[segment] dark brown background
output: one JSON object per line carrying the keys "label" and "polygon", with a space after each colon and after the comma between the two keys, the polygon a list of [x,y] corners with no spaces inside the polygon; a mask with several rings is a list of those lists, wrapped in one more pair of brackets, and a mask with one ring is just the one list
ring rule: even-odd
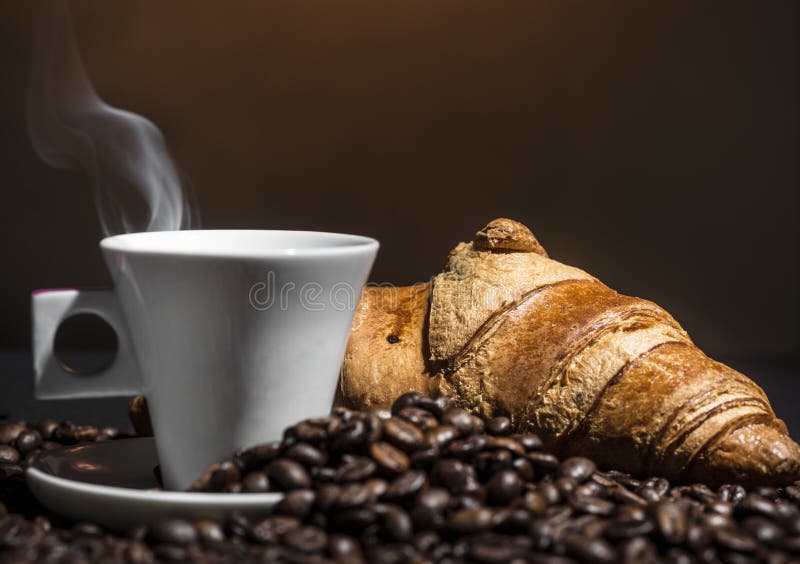
{"label": "dark brown background", "polygon": [[[405,283],[423,280],[440,269],[449,249],[495,216],[513,217],[529,224],[553,257],[588,270],[621,291],[653,299],[670,310],[704,349],[715,355],[790,357],[798,355],[797,13],[793,1],[590,2],[342,1],[84,1],[74,2],[75,23],[86,65],[98,92],[113,105],[146,115],[162,128],[174,158],[196,193],[205,227],[321,229],[369,234],[383,243],[372,279]],[[37,161],[25,133],[24,102],[36,3],[0,0],[0,265],[0,347],[27,347],[29,339],[29,292],[36,287],[93,286],[108,283],[96,245],[100,231],[87,184],[80,175],[50,169]]]}

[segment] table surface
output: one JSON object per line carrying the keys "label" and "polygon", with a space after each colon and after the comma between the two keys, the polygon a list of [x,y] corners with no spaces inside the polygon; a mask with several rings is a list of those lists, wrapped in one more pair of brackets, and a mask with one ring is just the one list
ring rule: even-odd
{"label": "table surface", "polygon": [[[131,427],[127,417],[127,407],[130,397],[69,400],[36,400],[33,396],[33,372],[30,352],[22,350],[0,350],[0,421],[26,420],[31,421],[43,418],[66,419],[80,424],[109,425],[125,428]],[[765,390],[778,416],[785,421],[793,437],[800,438],[800,381],[798,375],[799,359],[720,359],[752,378]]]}

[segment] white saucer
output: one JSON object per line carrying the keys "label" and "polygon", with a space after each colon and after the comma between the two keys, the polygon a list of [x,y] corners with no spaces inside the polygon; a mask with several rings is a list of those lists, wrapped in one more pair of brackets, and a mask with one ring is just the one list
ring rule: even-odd
{"label": "white saucer", "polygon": [[42,452],[26,473],[29,488],[42,505],[60,515],[76,521],[93,522],[114,530],[123,531],[140,524],[150,524],[166,516],[193,519],[220,519],[237,511],[245,515],[266,514],[282,499],[283,493],[201,493],[153,490],[158,486],[153,471],[158,461],[153,438],[132,438],[71,446]]}

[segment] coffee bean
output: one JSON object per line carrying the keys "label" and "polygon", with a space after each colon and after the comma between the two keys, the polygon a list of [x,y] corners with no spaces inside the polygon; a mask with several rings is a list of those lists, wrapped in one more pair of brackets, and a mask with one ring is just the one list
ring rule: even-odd
{"label": "coffee bean", "polygon": [[514,454],[521,456],[525,455],[526,451],[519,442],[509,437],[502,437],[488,436],[486,442],[486,448],[491,450],[498,449],[504,449]]}
{"label": "coffee bean", "polygon": [[14,464],[20,461],[20,454],[14,447],[4,444],[0,444],[0,463]]}
{"label": "coffee bean", "polygon": [[376,464],[370,459],[362,456],[344,455],[342,459],[342,463],[338,466],[336,471],[335,480],[339,483],[360,482],[372,476],[375,472],[377,468]]}
{"label": "coffee bean", "polygon": [[461,461],[454,459],[441,459],[434,464],[431,473],[431,480],[432,484],[442,486],[446,488],[452,493],[462,493],[466,491],[474,489],[476,482],[475,472],[472,468]]}
{"label": "coffee bean", "polygon": [[301,524],[297,518],[288,516],[272,516],[255,523],[246,528],[248,538],[253,541],[261,543],[271,543],[275,544],[279,542],[281,537],[298,528]]}
{"label": "coffee bean", "polygon": [[226,539],[225,534],[219,523],[209,520],[195,521],[194,526],[198,539],[207,546],[212,546],[224,542]]}
{"label": "coffee bean", "polygon": [[501,470],[493,475],[487,484],[487,490],[489,501],[494,505],[507,505],[520,496],[523,488],[523,483],[518,474],[513,470]]}
{"label": "coffee bean", "polygon": [[324,427],[320,427],[312,424],[307,421],[302,422],[289,428],[283,434],[287,437],[294,439],[299,442],[304,442],[312,444],[318,444],[323,442],[327,437],[327,433]]}
{"label": "coffee bean", "polygon": [[242,480],[242,490],[245,492],[259,493],[268,491],[270,486],[269,480],[266,473],[263,471],[253,471],[246,474]]}
{"label": "coffee bean", "polygon": [[280,458],[271,462],[267,468],[267,473],[270,479],[276,483],[280,488],[285,490],[298,489],[308,489],[311,485],[311,479],[304,467],[296,462],[285,458]]}
{"label": "coffee bean", "polygon": [[596,470],[596,466],[594,462],[584,457],[571,457],[562,462],[559,467],[558,472],[559,476],[571,478],[580,483],[589,479]]}
{"label": "coffee bean", "polygon": [[470,459],[480,452],[486,446],[486,438],[482,435],[473,435],[466,438],[452,441],[446,447],[444,451],[446,455],[461,459]]}
{"label": "coffee bean", "polygon": [[676,502],[666,501],[659,501],[654,507],[654,515],[658,530],[667,544],[676,545],[683,543],[686,537],[688,523],[685,508],[680,504]]}
{"label": "coffee bean", "polygon": [[568,535],[564,542],[567,553],[575,557],[584,562],[599,563],[612,563],[617,561],[617,553],[611,545],[602,539],[596,538],[590,538],[580,535]]}
{"label": "coffee bean", "polygon": [[328,459],[325,453],[318,448],[306,442],[299,442],[292,445],[284,454],[285,457],[295,461],[307,467],[314,467],[326,465]]}
{"label": "coffee bean", "polygon": [[384,422],[384,434],[385,440],[394,446],[406,452],[410,452],[422,447],[424,444],[425,437],[420,429],[414,425],[402,419],[393,417]]}
{"label": "coffee bean", "polygon": [[383,522],[387,538],[392,541],[406,542],[411,539],[413,532],[412,522],[410,516],[402,508],[395,506],[388,506],[383,515]]}
{"label": "coffee bean", "polygon": [[540,482],[537,486],[536,491],[540,492],[545,498],[549,504],[554,504],[558,503],[561,499],[561,494],[557,486],[551,482]]}
{"label": "coffee bean", "polygon": [[26,429],[18,434],[14,442],[15,447],[21,456],[25,456],[40,446],[42,438],[39,432],[35,430]]}
{"label": "coffee bean", "polygon": [[[197,532],[191,523],[183,519],[171,518],[167,518],[157,521],[151,528],[149,534],[151,539],[157,543],[166,543],[180,545],[187,545],[193,543],[197,538]],[[81,534],[87,534],[84,530]],[[101,534],[101,530],[95,534]]]}
{"label": "coffee bean", "polygon": [[474,534],[483,531],[488,530],[492,524],[492,512],[486,508],[467,508],[456,511],[447,521],[448,530],[455,534],[462,535]]}
{"label": "coffee bean", "polygon": [[535,467],[544,471],[549,471],[558,468],[559,464],[559,459],[552,454],[539,452],[529,452],[526,457],[533,463]]}
{"label": "coffee bean", "polygon": [[465,410],[457,407],[450,407],[443,412],[440,418],[441,424],[455,427],[463,437],[472,433],[474,424],[472,415]]}
{"label": "coffee bean", "polygon": [[515,458],[512,462],[512,467],[520,476],[525,482],[533,482],[536,476],[533,466],[527,458]]}
{"label": "coffee bean", "polygon": [[743,527],[755,538],[759,541],[764,543],[771,544],[787,535],[783,528],[774,522],[766,518],[758,516],[745,518],[742,523]]}
{"label": "coffee bean", "polygon": [[505,436],[511,434],[511,422],[507,417],[501,416],[493,418],[486,423],[486,431],[490,434],[496,436]]}
{"label": "coffee bean", "polygon": [[438,448],[434,447],[430,447],[415,451],[409,458],[410,467],[417,469],[429,469],[435,461],[439,458],[440,452]]}
{"label": "coffee bean", "polygon": [[428,411],[413,407],[407,407],[400,410],[396,415],[400,418],[405,420],[415,425],[422,430],[425,431],[432,429],[438,426],[438,421],[435,416]]}
{"label": "coffee bean", "polygon": [[376,442],[370,446],[370,454],[382,472],[390,476],[397,475],[409,469],[410,463],[408,456],[402,451],[388,443],[384,442]]}
{"label": "coffee bean", "polygon": [[454,426],[450,425],[442,425],[431,430],[426,433],[425,438],[426,444],[433,448],[441,450],[451,442],[455,440],[460,434],[459,430]]}
{"label": "coffee bean", "polygon": [[36,428],[44,440],[50,440],[52,437],[54,432],[58,425],[58,422],[52,419],[42,419],[37,423]]}
{"label": "coffee bean", "polygon": [[714,531],[713,536],[717,544],[723,548],[738,552],[754,552],[758,547],[756,541],[747,535],[733,529],[725,528],[719,528]]}
{"label": "coffee bean", "polygon": [[358,450],[365,442],[367,437],[367,430],[363,421],[359,419],[352,419],[341,425],[334,435],[333,440],[330,444],[330,450],[337,453],[354,452]]}
{"label": "coffee bean", "polygon": [[610,501],[598,497],[588,496],[574,495],[570,497],[570,502],[573,508],[578,512],[593,515],[600,515],[607,516],[613,514],[615,510],[614,504]]}
{"label": "coffee bean", "polygon": [[321,551],[327,545],[327,537],[325,533],[317,527],[305,526],[292,529],[283,536],[283,542],[289,547],[304,553],[312,553]]}
{"label": "coffee bean", "polygon": [[333,516],[333,525],[337,531],[345,532],[353,534],[358,534],[363,533],[364,529],[377,521],[377,515],[374,509],[363,507],[357,507],[336,512]]}
{"label": "coffee bean", "polygon": [[315,494],[313,490],[307,489],[296,489],[287,492],[275,508],[275,513],[296,517],[302,519],[306,517],[310,514],[315,501]]}
{"label": "coffee bean", "polygon": [[426,477],[425,473],[417,470],[411,470],[404,473],[390,482],[388,487],[384,496],[387,500],[400,500],[414,495],[422,489],[426,482]]}
{"label": "coffee bean", "polygon": [[396,398],[391,407],[391,411],[393,415],[398,413],[405,408],[416,407],[416,402],[424,396],[415,390],[407,393],[403,394]]}
{"label": "coffee bean", "polygon": [[224,461],[213,468],[208,480],[208,486],[211,491],[224,491],[226,487],[239,481],[240,479],[240,473],[238,467],[231,461]]}
{"label": "coffee bean", "polygon": [[352,537],[341,534],[333,534],[328,536],[327,548],[329,553],[332,558],[348,562],[359,562],[363,561],[360,544]]}
{"label": "coffee bean", "polygon": [[721,500],[735,504],[739,503],[746,495],[746,489],[739,485],[722,485],[718,491],[718,496]]}
{"label": "coffee bean", "polygon": [[27,429],[25,425],[21,423],[7,423],[0,426],[0,444],[10,445],[15,441],[19,434]]}
{"label": "coffee bean", "polygon": [[242,472],[248,472],[252,470],[260,470],[280,455],[280,443],[274,442],[241,449],[234,454],[234,461]]}
{"label": "coffee bean", "polygon": [[761,515],[772,518],[778,517],[775,505],[763,497],[756,494],[748,494],[735,506],[735,513],[738,515]]}
{"label": "coffee bean", "polygon": [[356,507],[364,505],[368,503],[370,498],[370,491],[362,484],[355,483],[357,484],[348,484],[340,488],[338,494],[334,503],[337,508],[343,509]]}

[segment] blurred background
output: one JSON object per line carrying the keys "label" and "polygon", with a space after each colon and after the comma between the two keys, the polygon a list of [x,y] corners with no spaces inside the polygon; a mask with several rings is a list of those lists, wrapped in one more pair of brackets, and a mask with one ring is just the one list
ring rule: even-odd
{"label": "blurred background", "polygon": [[[72,2],[75,27],[86,70],[100,96],[112,105],[146,116],[161,128],[174,160],[194,194],[204,227],[332,230],[371,235],[383,244],[371,278],[377,282],[411,283],[439,272],[451,247],[497,216],[511,217],[529,225],[553,258],[583,268],[622,292],[652,299],[669,310],[706,352],[746,371],[767,388],[780,415],[800,433],[800,417],[793,406],[798,354],[798,178],[797,5],[791,1],[536,1],[482,2],[405,0],[398,2],[304,0],[219,2],[193,0],[113,2],[78,0]],[[101,233],[89,184],[83,175],[50,168],[37,159],[26,132],[25,103],[38,2],[0,1],[0,192],[0,308],[1,383],[0,414],[10,417],[54,408],[29,402],[29,293],[39,287],[96,287],[110,284],[97,245]],[[86,417],[118,408],[96,402]]]}

